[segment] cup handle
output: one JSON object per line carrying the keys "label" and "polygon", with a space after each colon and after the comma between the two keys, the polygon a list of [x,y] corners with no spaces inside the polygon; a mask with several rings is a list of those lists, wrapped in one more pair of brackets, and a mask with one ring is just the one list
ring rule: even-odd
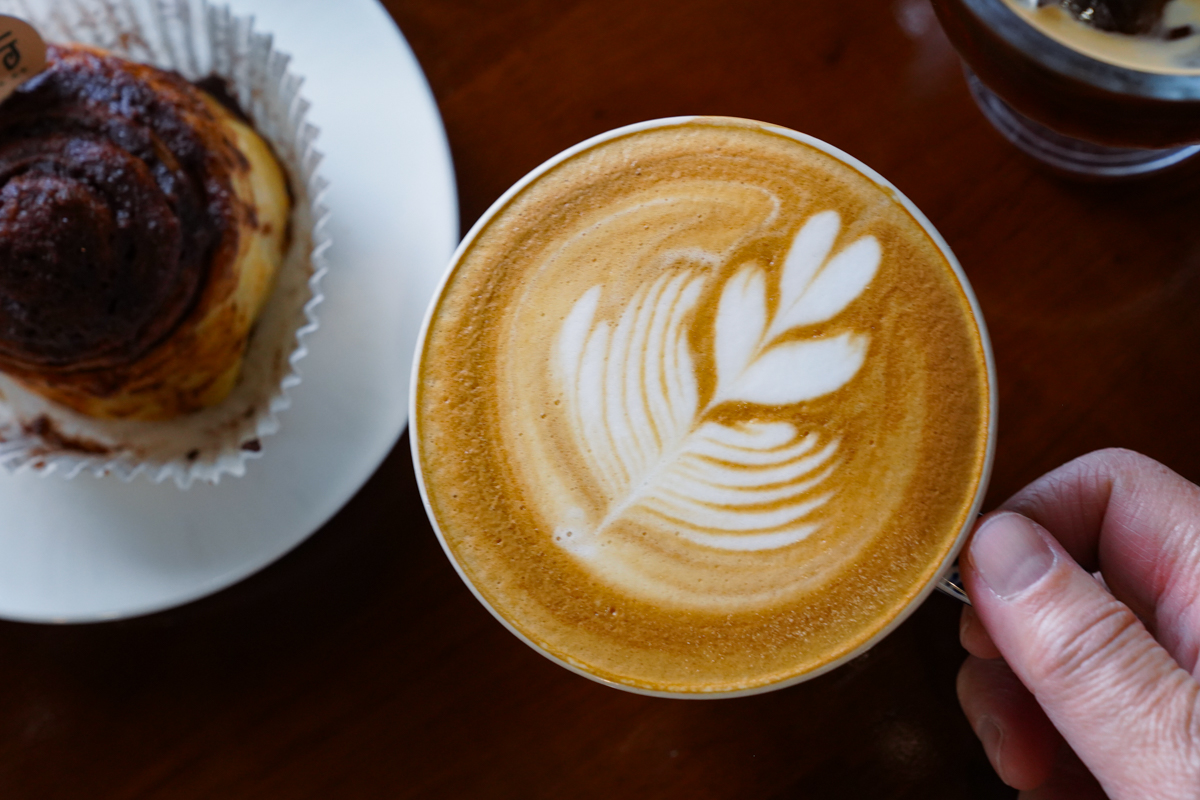
{"label": "cup handle", "polygon": [[957,561],[955,562],[943,577],[939,580],[936,588],[943,593],[958,600],[967,605],[971,605],[971,602],[964,589]]}

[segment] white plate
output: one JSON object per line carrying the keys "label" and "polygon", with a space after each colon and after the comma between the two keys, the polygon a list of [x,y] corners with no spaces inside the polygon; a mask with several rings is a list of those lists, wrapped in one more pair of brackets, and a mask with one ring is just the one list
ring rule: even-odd
{"label": "white plate", "polygon": [[292,69],[306,78],[302,92],[312,103],[310,117],[321,129],[317,147],[326,155],[320,171],[331,182],[326,202],[332,211],[330,269],[324,281],[319,330],[308,340],[309,354],[298,366],[305,380],[294,392],[294,406],[281,414],[282,431],[264,441],[264,457],[248,463],[248,475],[181,491],[175,485],[104,478],[0,474],[0,617],[31,621],[81,622],[134,616],[178,605],[228,586],[271,563],[318,529],[359,489],[393,447],[405,424],[412,354],[423,313],[458,238],[457,203],[448,147],[433,98],[412,52],[383,8],[372,0],[232,0],[234,13],[255,15],[256,29],[274,34],[277,49],[293,55]]}

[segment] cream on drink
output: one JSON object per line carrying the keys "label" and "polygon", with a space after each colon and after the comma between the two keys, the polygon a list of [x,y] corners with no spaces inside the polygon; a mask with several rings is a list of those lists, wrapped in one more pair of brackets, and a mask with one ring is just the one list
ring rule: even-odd
{"label": "cream on drink", "polygon": [[1161,16],[1150,29],[1136,34],[1103,29],[1087,22],[1058,4],[1025,0],[1003,0],[1006,4],[1037,29],[1064,45],[1098,60],[1131,69],[1155,73],[1181,75],[1200,75],[1200,0],[1170,0],[1163,6]]}
{"label": "cream on drink", "polygon": [[464,247],[433,312],[418,366],[415,446],[431,513],[456,564],[484,601],[512,628],[548,653],[598,678],[629,687],[664,692],[726,692],[779,684],[845,658],[892,624],[941,569],[977,505],[986,470],[991,406],[985,346],[969,300],[946,254],[896,197],[859,171],[785,131],[739,120],[699,118],[610,138],[552,166],[490,214]]}

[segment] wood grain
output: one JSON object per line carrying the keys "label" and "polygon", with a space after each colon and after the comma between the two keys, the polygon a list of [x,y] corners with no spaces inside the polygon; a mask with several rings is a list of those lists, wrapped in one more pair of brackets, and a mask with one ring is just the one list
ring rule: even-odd
{"label": "wood grain", "polygon": [[[690,702],[646,698],[607,689],[554,666],[507,633],[470,595],[441,553],[420,505],[405,438],[363,490],[323,530],[278,563],[228,591],[172,611],[112,624],[60,627],[0,623],[0,798],[561,798],[1008,798],[1016,795],[995,778],[955,701],[958,607],[937,595],[875,650],[827,676],[786,690],[741,700]],[[726,114],[768,120],[824,138],[882,172],[922,208],[956,251],[978,294],[992,334],[999,369],[1001,430],[989,507],[1062,461],[1102,446],[1127,446],[1154,456],[1192,480],[1200,479],[1200,383],[1194,355],[1200,336],[1200,202],[1195,171],[1140,185],[1104,186],[1072,184],[1038,169],[991,130],[970,101],[956,56],[923,0],[778,3],[764,0],[389,0],[386,4],[425,69],[445,121],[455,161],[464,230],[509,185],[546,158],[581,139],[625,123],[683,113]]]}

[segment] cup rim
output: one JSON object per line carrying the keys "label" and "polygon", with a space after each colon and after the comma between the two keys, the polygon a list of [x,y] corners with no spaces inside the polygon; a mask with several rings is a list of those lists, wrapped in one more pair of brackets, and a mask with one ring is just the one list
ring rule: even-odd
{"label": "cup rim", "polygon": [[1008,45],[1050,71],[1112,93],[1162,101],[1192,101],[1200,99],[1200,74],[1180,74],[1153,72],[1135,69],[1100,60],[1077,51],[1044,33],[1022,17],[1002,0],[960,0],[965,9]]}
{"label": "cup rim", "polygon": [[[719,699],[750,696],[786,688],[821,676],[865,653],[903,623],[927,599],[954,564],[976,521],[990,482],[997,434],[997,390],[993,350],[978,300],[960,264],[945,240],[924,214],[891,182],[856,158],[823,140],[776,124],[730,116],[688,115],[648,120],[612,129],[577,143],[543,162],[511,186],[478,218],[453,253],[426,310],[414,352],[409,399],[409,441],[416,479],[428,520],[452,566],[477,600],[510,632],[541,655],[575,673],[603,685],[644,696],[681,699]],[[771,683],[723,691],[673,691],[644,688],[604,678],[550,652],[521,632],[482,596],[451,551],[430,503],[420,456],[417,405],[420,372],[429,328],[446,288],[466,252],[489,222],[529,185],[566,160],[613,139],[648,130],[681,126],[698,121],[708,121],[744,127],[751,126],[788,137],[817,149],[859,172],[902,206],[915,219],[948,262],[966,298],[978,333],[987,376],[987,437],[977,489],[961,530],[928,581],[888,623],[881,627],[856,648],[812,670]]]}

